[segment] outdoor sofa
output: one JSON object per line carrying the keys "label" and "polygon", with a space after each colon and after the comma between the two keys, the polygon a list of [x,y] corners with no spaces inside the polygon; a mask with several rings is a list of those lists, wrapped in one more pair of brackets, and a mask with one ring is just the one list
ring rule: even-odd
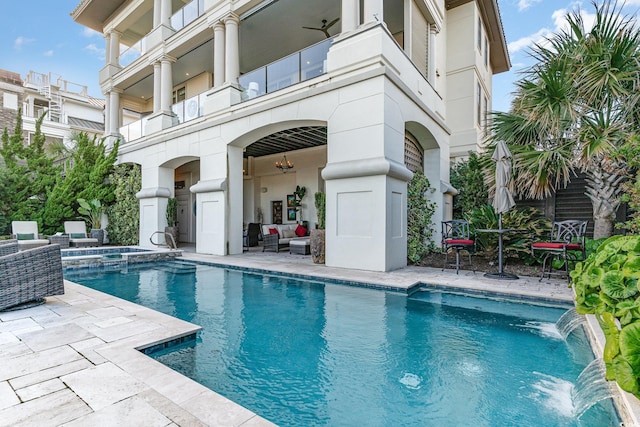
{"label": "outdoor sofa", "polygon": [[272,249],[278,252],[283,248],[288,247],[292,240],[299,240],[308,239],[308,230],[297,223],[291,224],[262,224],[263,242],[263,252],[268,249]]}
{"label": "outdoor sofa", "polygon": [[[64,294],[64,286],[60,245],[48,245],[0,256],[0,310],[21,306],[26,303],[37,303],[44,302],[43,297]],[[17,242],[1,243],[0,247],[15,247]]]}

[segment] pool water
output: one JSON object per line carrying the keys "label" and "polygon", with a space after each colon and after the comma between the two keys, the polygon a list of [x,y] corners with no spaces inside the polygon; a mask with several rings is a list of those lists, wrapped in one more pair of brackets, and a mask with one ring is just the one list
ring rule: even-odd
{"label": "pool water", "polygon": [[553,326],[565,309],[438,292],[418,292],[409,297],[401,293],[223,269],[205,265],[163,262],[134,266],[125,273],[68,273],[67,279],[203,326],[195,344],[151,355],[163,363],[281,426],[618,426],[620,422],[609,399],[598,403],[577,420],[572,413],[570,393],[572,384],[593,356],[583,331],[574,332],[565,343]]}

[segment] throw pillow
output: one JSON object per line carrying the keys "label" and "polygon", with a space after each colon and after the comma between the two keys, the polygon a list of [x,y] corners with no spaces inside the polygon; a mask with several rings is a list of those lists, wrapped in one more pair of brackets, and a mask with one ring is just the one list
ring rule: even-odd
{"label": "throw pillow", "polygon": [[276,234],[277,236],[278,232],[277,228],[269,228],[269,234]]}
{"label": "throw pillow", "polygon": [[286,230],[283,230],[283,237],[286,238],[294,238],[296,235],[295,230],[291,230],[290,229]]}
{"label": "throw pillow", "polygon": [[34,237],[34,233],[17,233],[17,240],[32,240],[36,237]]}
{"label": "throw pillow", "polygon": [[77,239],[86,238],[86,234],[84,233],[70,233],[70,238],[75,239]]}
{"label": "throw pillow", "polygon": [[298,237],[302,237],[306,236],[307,230],[306,228],[301,225],[298,225],[295,231],[295,233]]}

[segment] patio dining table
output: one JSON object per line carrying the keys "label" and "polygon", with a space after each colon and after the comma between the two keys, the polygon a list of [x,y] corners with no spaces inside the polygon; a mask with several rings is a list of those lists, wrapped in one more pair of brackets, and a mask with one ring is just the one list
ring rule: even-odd
{"label": "patio dining table", "polygon": [[520,278],[517,275],[505,272],[504,270],[503,257],[503,238],[504,234],[509,233],[524,233],[530,231],[526,229],[501,228],[497,229],[476,229],[475,231],[479,233],[494,233],[498,234],[498,272],[489,272],[484,274],[485,277],[503,280],[516,280]]}

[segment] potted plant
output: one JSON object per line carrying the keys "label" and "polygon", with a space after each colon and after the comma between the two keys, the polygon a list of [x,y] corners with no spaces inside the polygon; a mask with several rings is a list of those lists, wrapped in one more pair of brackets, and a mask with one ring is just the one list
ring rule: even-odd
{"label": "potted plant", "polygon": [[178,202],[176,198],[169,198],[167,204],[166,213],[167,225],[165,228],[165,233],[170,233],[173,237],[175,243],[177,244],[179,235],[179,231],[177,223],[177,214]]}
{"label": "potted plant", "polygon": [[294,201],[294,207],[296,210],[300,215],[300,222],[302,222],[302,199],[305,197],[306,193],[306,187],[297,185],[295,190],[294,193],[295,198]]}
{"label": "potted plant", "polygon": [[310,250],[312,257],[313,263],[324,264],[325,262],[325,225],[326,203],[326,196],[324,192],[315,192],[315,206],[317,211],[318,221],[318,225],[316,229],[312,229],[310,235]]}
{"label": "potted plant", "polygon": [[104,231],[101,227],[101,219],[103,212],[103,208],[99,200],[95,199],[88,201],[81,198],[76,200],[79,204],[78,212],[84,220],[90,223],[91,227],[90,236],[97,239],[99,245],[102,245],[104,240]]}

